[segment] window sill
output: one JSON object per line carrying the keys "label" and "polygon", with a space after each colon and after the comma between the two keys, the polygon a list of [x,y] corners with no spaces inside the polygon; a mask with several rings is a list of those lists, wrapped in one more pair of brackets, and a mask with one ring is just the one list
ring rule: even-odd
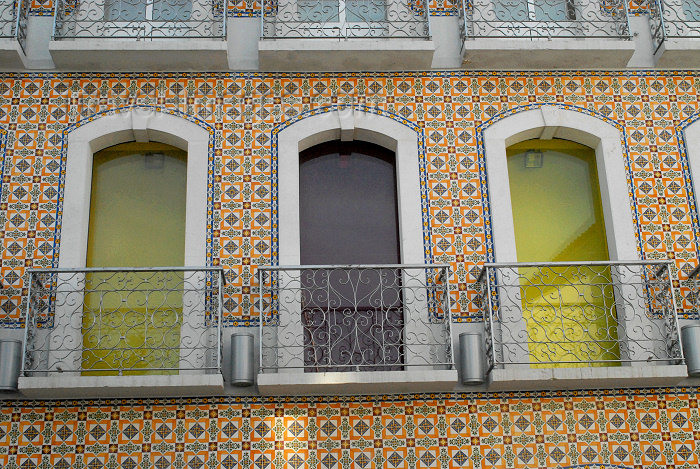
{"label": "window sill", "polygon": [[224,390],[224,384],[223,377],[220,373],[212,374],[137,376],[75,376],[27,377],[19,376],[19,389],[22,395],[29,398],[53,399],[62,398],[96,398],[119,397],[166,397],[222,395]]}
{"label": "window sill", "polygon": [[343,394],[384,394],[407,393],[442,392],[452,391],[456,387],[458,375],[456,370],[415,369],[407,371],[392,371],[311,373],[295,372],[258,374],[257,379],[258,390],[263,395],[297,395],[320,394],[328,395]]}
{"label": "window sill", "polygon": [[685,365],[644,364],[635,366],[536,369],[511,366],[500,369],[495,369],[490,372],[488,386],[489,391],[551,390],[612,388],[674,386],[688,379],[687,370]]}

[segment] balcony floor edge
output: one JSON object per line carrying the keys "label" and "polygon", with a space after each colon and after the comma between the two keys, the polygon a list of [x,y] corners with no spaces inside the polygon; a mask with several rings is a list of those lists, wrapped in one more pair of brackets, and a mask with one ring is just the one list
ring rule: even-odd
{"label": "balcony floor edge", "polygon": [[224,388],[223,376],[219,373],[212,374],[131,376],[79,376],[71,375],[51,377],[19,377],[19,390],[24,397],[46,399],[73,398],[149,397],[211,396],[223,394]]}
{"label": "balcony floor edge", "polygon": [[263,395],[323,395],[384,394],[438,392],[448,392],[454,390],[457,385],[458,374],[456,370],[415,369],[406,371],[364,372],[339,372],[317,373],[291,372],[258,374],[257,378],[258,390]]}

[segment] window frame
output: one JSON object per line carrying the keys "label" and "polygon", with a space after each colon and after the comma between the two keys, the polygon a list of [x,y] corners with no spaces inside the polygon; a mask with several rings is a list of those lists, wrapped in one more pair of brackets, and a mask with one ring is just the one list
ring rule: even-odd
{"label": "window frame", "polygon": [[93,156],[96,152],[110,146],[131,141],[142,142],[155,141],[165,143],[182,149],[188,153],[187,176],[184,266],[204,266],[206,262],[206,222],[209,131],[182,118],[147,109],[134,109],[123,113],[100,117],[70,132],[67,138],[63,204],[60,216],[61,225],[58,268],[82,268],[86,266]]}
{"label": "window frame", "polygon": [[544,139],[561,138],[585,145],[595,150],[602,204],[609,252],[611,261],[622,260],[627,261],[640,260],[638,245],[626,173],[621,132],[612,125],[587,114],[546,104],[537,109],[518,112],[499,120],[483,131],[484,148],[492,226],[495,262],[517,262],[517,258],[506,154],[506,147],[534,138]]}

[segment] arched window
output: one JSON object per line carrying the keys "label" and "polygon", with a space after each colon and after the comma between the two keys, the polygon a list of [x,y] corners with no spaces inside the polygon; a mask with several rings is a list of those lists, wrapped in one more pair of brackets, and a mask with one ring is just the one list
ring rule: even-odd
{"label": "arched window", "polygon": [[[488,282],[489,295],[484,308],[490,320],[485,322],[489,354],[493,365],[492,380],[509,381],[507,365],[566,368],[622,365],[666,360],[678,355],[676,331],[667,325],[673,322],[675,306],[672,302],[670,268],[665,261],[640,260],[633,216],[634,203],[628,190],[622,134],[612,123],[577,110],[553,106],[541,106],[495,119],[483,132],[492,226],[495,263],[487,263],[479,282]],[[651,298],[661,303],[651,309],[665,312],[658,317],[650,311]],[[633,379],[634,373],[621,370],[620,374]],[[533,373],[526,378],[536,380],[541,375]],[[558,375],[554,376],[574,376],[571,371]]]}
{"label": "arched window", "polygon": [[[154,142],[144,143],[131,142],[108,147],[95,153],[93,163],[86,267],[108,268],[123,267],[179,267],[184,263],[187,153],[173,146]],[[183,273],[157,274],[150,272],[135,272],[129,276],[99,271],[86,274],[83,318],[83,370],[129,370],[122,374],[144,374],[140,369],[161,368],[176,369],[178,365],[180,336],[183,319],[182,296]],[[117,374],[109,371],[84,371],[84,375]],[[156,282],[160,291],[146,291],[147,286]]]}
{"label": "arched window", "polygon": [[[564,139],[531,139],[510,146],[506,150],[517,259],[521,263],[609,261],[609,256],[595,151],[589,147]],[[534,363],[549,362],[568,362],[565,366],[589,366],[589,362],[580,363],[584,356],[592,362],[620,360],[617,335],[615,303],[609,266],[567,266],[543,267],[519,267],[520,301],[529,340],[530,361]]]}
{"label": "arched window", "polygon": [[397,268],[351,269],[332,269],[334,265],[364,264],[369,265],[400,264],[395,154],[391,151],[372,143],[332,141],[317,145],[300,153],[300,249],[302,265],[326,265],[327,269],[308,269],[302,272],[302,321],[304,326],[305,364],[310,372],[316,366],[325,366],[324,371],[352,371],[355,365],[363,364],[364,370],[375,369],[367,366],[379,363],[392,364],[376,368],[385,370],[400,369],[404,359],[402,343],[404,320],[401,305],[401,275]]}
{"label": "arched window", "polygon": [[301,265],[333,264],[400,264],[396,178],[396,165],[394,152],[371,143],[333,141],[314,146],[300,153],[300,205]]}
{"label": "arched window", "polygon": [[172,146],[153,142],[145,143],[130,142],[109,147],[95,153],[93,163],[86,267],[167,267],[182,266],[184,261],[187,152]]}

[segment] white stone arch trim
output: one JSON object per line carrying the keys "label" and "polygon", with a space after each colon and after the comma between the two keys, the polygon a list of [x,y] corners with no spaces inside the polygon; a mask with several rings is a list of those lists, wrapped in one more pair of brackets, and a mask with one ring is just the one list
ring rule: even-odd
{"label": "white stone arch trim", "polygon": [[[681,143],[681,157],[684,152],[687,157],[690,181],[692,185],[692,191],[688,191],[689,198],[688,202],[691,209],[693,222],[693,228],[697,238],[700,234],[700,228],[697,221],[697,191],[700,186],[700,113],[689,119],[688,123],[682,128]],[[696,238],[696,252],[699,257],[700,253],[697,251],[700,247],[698,240]]]}
{"label": "white stone arch trim", "polygon": [[610,260],[638,260],[640,256],[633,214],[634,207],[629,194],[621,133],[615,126],[600,119],[581,112],[550,105],[546,105],[538,108],[515,113],[496,122],[484,130],[484,148],[491,213],[494,253],[496,262],[516,262],[517,258],[506,154],[506,147],[533,138],[547,139],[558,138],[570,140],[587,146],[595,150]]}
{"label": "white stone arch trim", "polygon": [[66,138],[66,154],[63,205],[61,221],[59,257],[58,268],[84,268],[86,263],[93,156],[95,152],[110,146],[131,141],[142,142],[153,141],[172,145],[187,152],[185,252],[184,266],[204,266],[206,262],[206,226],[209,131],[181,117],[144,108],[136,108],[123,112],[99,117],[71,131]]}
{"label": "white stone arch trim", "polygon": [[344,108],[304,118],[282,129],[277,135],[278,153],[279,265],[300,265],[299,176],[299,153],[317,144],[338,139],[345,141],[359,140],[377,144],[395,152],[396,156],[397,187],[401,260],[403,264],[423,264],[425,260],[423,242],[423,229],[419,161],[419,137],[416,131],[391,118],[352,108]]}

